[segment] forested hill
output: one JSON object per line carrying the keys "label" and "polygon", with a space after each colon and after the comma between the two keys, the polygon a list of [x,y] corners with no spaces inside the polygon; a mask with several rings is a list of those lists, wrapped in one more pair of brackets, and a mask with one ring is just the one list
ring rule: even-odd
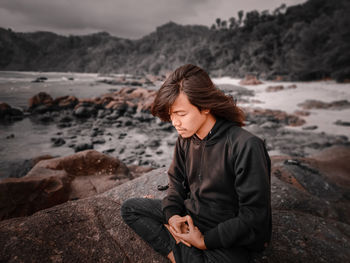
{"label": "forested hill", "polygon": [[116,37],[104,32],[82,36],[63,36],[48,32],[22,33],[14,32],[10,29],[0,29],[0,70],[55,71],[135,73],[140,74],[147,73],[160,74],[173,69],[185,63],[197,64],[216,76],[225,75],[241,77],[247,74],[256,74],[262,78],[273,79],[280,76],[287,80],[309,80],[331,78],[341,81],[350,80],[350,21],[348,17],[350,12],[350,0],[310,0],[303,4],[287,8],[283,5],[272,12],[260,12],[256,11],[234,14],[228,21],[218,18],[211,27],[193,25],[183,26],[170,22],[157,28],[156,31],[138,40],[129,40]]}

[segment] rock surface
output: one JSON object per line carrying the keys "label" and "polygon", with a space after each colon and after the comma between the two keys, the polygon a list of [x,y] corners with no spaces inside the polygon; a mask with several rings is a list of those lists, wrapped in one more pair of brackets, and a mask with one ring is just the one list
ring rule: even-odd
{"label": "rock surface", "polygon": [[30,215],[37,211],[71,200],[79,199],[99,194],[133,178],[148,170],[133,168],[133,173],[119,160],[92,150],[88,150],[64,157],[45,159],[39,161],[23,178],[8,178],[0,181],[0,220],[20,216],[25,216]]}
{"label": "rock surface", "polygon": [[[97,196],[70,202],[38,212],[31,216],[24,218],[17,218],[0,222],[0,262],[135,262],[167,262],[167,260],[156,253],[129,228],[122,221],[119,212],[121,202],[130,197],[141,197],[145,195],[152,195],[159,199],[166,194],[157,190],[157,185],[163,185],[167,183],[166,168],[160,168],[133,180],[127,182]],[[350,178],[348,173],[349,169],[348,161],[350,156],[350,147],[332,147],[321,153],[309,158],[294,158],[283,156],[276,156],[272,158],[273,167],[271,180],[273,216],[273,234],[271,244],[262,255],[255,255],[252,262],[269,262],[273,263],[282,262],[346,262],[350,261],[350,250],[349,193]]]}
{"label": "rock surface", "polygon": [[0,120],[13,121],[19,120],[23,119],[23,110],[19,108],[12,107],[6,103],[1,103],[0,101]]}
{"label": "rock surface", "polygon": [[263,84],[263,82],[262,82],[255,77],[257,76],[251,75],[246,75],[244,79],[243,79],[238,83],[241,85],[256,85]]}
{"label": "rock surface", "polygon": [[324,109],[339,110],[346,109],[350,108],[350,102],[346,100],[341,100],[330,102],[329,103],[317,100],[307,100],[302,103],[297,104],[304,109]]}

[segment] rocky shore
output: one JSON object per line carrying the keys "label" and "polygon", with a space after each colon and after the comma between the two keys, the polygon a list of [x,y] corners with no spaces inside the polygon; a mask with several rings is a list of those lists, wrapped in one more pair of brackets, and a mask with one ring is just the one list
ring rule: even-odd
{"label": "rocky shore", "polygon": [[[71,150],[71,154],[62,156],[41,155],[13,165],[9,173],[9,178],[0,181],[0,233],[0,262],[81,262],[167,262],[157,255],[122,222],[119,213],[120,203],[128,197],[151,195],[160,199],[166,192],[157,190],[157,185],[167,185],[166,169],[170,163],[177,135],[171,124],[161,122],[150,114],[150,107],[155,95],[155,91],[134,83],[98,97],[86,99],[69,96],[54,98],[43,92],[31,97],[25,110],[0,102],[0,122],[11,123],[27,118],[34,122],[54,126],[58,131],[49,139],[52,149],[66,148]],[[272,198],[274,226],[273,242],[263,255],[256,255],[254,262],[295,262],[295,258],[301,261],[311,262],[346,261],[350,259],[349,248],[350,185],[349,170],[350,144],[346,136],[337,136],[323,133],[309,132],[314,128],[306,126],[303,118],[311,108],[324,107],[336,110],[350,107],[347,101],[324,103],[317,101],[305,101],[301,110],[292,114],[279,110],[264,109],[257,107],[243,107],[246,117],[246,129],[264,139],[273,162],[272,183]],[[221,89],[226,93],[234,96],[238,103],[253,102],[259,105],[260,101],[254,101],[254,91],[241,86],[221,85]],[[267,92],[282,92],[282,87],[269,87]],[[16,140],[16,134],[6,134],[7,140]],[[302,126],[305,131],[295,131],[287,128]],[[250,79],[248,84],[257,84]]]}
{"label": "rocky shore", "polygon": [[[0,262],[146,262],[167,262],[167,260],[156,253],[129,228],[124,224],[120,216],[120,203],[127,198],[149,195],[159,198],[163,197],[166,192],[157,190],[157,185],[163,185],[167,183],[166,168],[159,168],[133,180],[124,183],[96,196],[68,202],[36,213],[28,217],[22,217],[6,220],[0,222]],[[349,168],[350,148],[338,146],[330,148],[315,156],[306,158],[286,156],[273,156],[272,161],[272,179],[273,233],[272,242],[263,254],[255,254],[251,262],[346,262],[350,260],[349,191],[350,182],[348,174]],[[337,169],[330,169],[330,164],[336,162]]]}

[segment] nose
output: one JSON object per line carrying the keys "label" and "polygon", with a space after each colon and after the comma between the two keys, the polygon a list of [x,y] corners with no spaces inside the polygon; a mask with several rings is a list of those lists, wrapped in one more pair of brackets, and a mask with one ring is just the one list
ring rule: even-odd
{"label": "nose", "polygon": [[175,127],[182,125],[181,124],[180,120],[174,116],[171,117],[172,125]]}

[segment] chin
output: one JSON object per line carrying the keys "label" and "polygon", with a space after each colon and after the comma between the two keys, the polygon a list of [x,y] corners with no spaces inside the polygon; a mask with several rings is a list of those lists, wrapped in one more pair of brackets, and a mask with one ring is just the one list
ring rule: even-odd
{"label": "chin", "polygon": [[189,138],[194,134],[189,133],[177,133],[183,138]]}

